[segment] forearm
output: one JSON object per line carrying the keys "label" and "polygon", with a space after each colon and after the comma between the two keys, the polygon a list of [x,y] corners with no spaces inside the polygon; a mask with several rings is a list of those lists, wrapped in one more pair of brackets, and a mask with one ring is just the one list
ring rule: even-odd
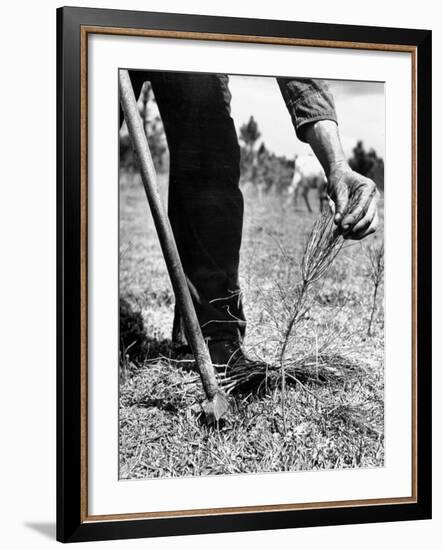
{"label": "forearm", "polygon": [[333,120],[323,120],[306,125],[304,135],[306,140],[310,145],[323,168],[327,177],[336,169],[344,169],[348,167],[346,159],[339,136],[338,126]]}
{"label": "forearm", "polygon": [[377,211],[377,192],[375,184],[372,180],[353,171],[346,160],[340,140],[337,123],[325,120],[306,125],[305,134],[306,141],[310,144],[315,154],[322,166],[327,177],[327,191],[329,196],[335,204],[335,210],[334,221],[340,229],[345,239],[361,239],[374,232],[378,224]]}

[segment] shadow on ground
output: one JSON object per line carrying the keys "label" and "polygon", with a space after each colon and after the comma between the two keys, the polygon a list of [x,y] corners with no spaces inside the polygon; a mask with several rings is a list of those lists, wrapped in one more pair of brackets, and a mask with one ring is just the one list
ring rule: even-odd
{"label": "shadow on ground", "polygon": [[121,297],[119,310],[120,312],[120,354],[130,361],[137,363],[142,363],[147,360],[161,356],[169,357],[172,353],[171,344],[171,340],[167,339],[156,339],[151,337],[147,334],[142,314],[139,310],[135,309],[127,299]]}

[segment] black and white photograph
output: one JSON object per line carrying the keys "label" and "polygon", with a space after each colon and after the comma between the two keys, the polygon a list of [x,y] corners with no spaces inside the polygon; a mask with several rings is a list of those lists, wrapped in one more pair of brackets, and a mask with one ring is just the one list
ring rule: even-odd
{"label": "black and white photograph", "polygon": [[385,465],[384,182],[385,148],[385,84],[380,82],[251,75],[157,71],[140,68],[119,69],[119,124],[114,133],[119,146],[119,480],[347,469],[380,468]]}

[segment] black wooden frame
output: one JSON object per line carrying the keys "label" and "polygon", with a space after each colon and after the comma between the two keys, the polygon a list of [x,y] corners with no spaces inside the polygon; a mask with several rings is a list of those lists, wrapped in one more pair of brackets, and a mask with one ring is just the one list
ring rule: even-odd
{"label": "black wooden frame", "polygon": [[[57,539],[64,542],[286,528],[327,525],[422,519],[431,518],[431,31],[249,19],[82,8],[58,8],[57,14],[57,317]],[[293,510],[267,511],[128,520],[83,521],[80,511],[81,444],[80,429],[81,399],[80,355],[81,351],[81,253],[80,230],[81,223],[80,158],[81,125],[80,114],[80,26],[114,27],[209,33],[392,45],[416,46],[417,79],[416,96],[417,193],[416,200],[417,226],[416,342],[417,358],[416,401],[417,413],[417,491],[416,502]]]}

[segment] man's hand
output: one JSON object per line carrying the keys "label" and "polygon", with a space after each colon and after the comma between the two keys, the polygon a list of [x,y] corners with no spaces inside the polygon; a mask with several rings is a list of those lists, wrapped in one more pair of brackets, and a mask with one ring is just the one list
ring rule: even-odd
{"label": "man's hand", "polygon": [[359,174],[351,169],[346,161],[332,166],[328,178],[327,190],[328,194],[335,204],[335,222],[342,232],[344,239],[350,239],[359,240],[375,232],[378,222],[377,202],[379,194],[375,184],[372,180]]}
{"label": "man's hand", "polygon": [[378,219],[377,208],[378,192],[373,181],[353,171],[345,159],[339,136],[337,124],[331,120],[322,120],[305,126],[305,139],[311,146],[325,172],[328,181],[327,190],[330,197],[335,204],[335,222],[342,232],[344,239],[362,239],[376,230]]}

